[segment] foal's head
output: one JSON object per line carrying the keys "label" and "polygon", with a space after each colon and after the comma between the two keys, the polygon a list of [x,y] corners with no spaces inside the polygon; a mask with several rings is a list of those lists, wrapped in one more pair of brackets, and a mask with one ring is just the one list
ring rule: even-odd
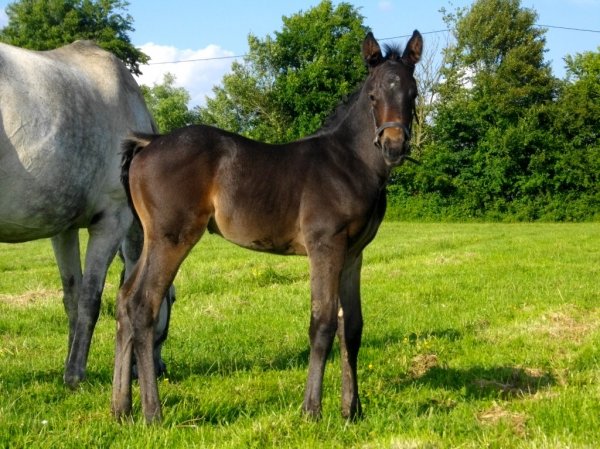
{"label": "foal's head", "polygon": [[399,165],[408,157],[410,150],[411,127],[414,114],[417,89],[414,73],[415,65],[421,58],[423,43],[421,34],[415,30],[402,54],[396,47],[386,47],[387,53],[384,57],[379,46],[372,33],[368,33],[363,43],[363,56],[369,68],[369,74],[364,87],[369,97],[374,123],[374,142],[382,151],[385,160],[388,165]]}

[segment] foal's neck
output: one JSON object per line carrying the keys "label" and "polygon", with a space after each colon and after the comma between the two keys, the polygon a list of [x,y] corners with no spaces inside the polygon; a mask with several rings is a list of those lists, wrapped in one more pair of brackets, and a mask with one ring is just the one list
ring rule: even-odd
{"label": "foal's neck", "polygon": [[381,181],[383,184],[387,183],[391,170],[391,167],[387,165],[380,149],[375,146],[374,141],[376,130],[371,104],[367,94],[362,90],[354,102],[348,108],[347,113],[340,124],[334,132],[338,134],[346,146],[356,154]]}

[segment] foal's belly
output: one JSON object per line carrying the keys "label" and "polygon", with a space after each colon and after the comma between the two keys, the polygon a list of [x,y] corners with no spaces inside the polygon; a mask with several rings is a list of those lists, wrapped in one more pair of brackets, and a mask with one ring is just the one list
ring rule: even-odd
{"label": "foal's belly", "polygon": [[281,226],[277,226],[277,223],[267,223],[267,221],[260,223],[250,220],[238,219],[236,220],[220,218],[217,213],[210,221],[207,228],[210,233],[218,234],[227,240],[239,246],[252,250],[276,254],[289,255],[307,255],[303,237],[298,230],[291,231]]}

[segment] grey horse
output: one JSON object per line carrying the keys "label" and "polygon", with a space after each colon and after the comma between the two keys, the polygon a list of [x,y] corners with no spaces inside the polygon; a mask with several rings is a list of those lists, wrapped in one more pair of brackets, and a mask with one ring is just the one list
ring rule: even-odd
{"label": "grey horse", "polygon": [[[68,355],[65,363],[64,382],[75,388],[84,377],[92,336],[99,314],[101,297],[108,267],[120,247],[124,263],[124,277],[128,276],[140,254],[142,245],[141,228],[134,220],[120,181],[121,142],[133,128],[152,132],[157,131],[137,84],[123,63],[91,42],[78,41],[57,50],[37,52],[0,44],[0,242],[15,243],[50,237],[58,265],[63,288],[64,304],[69,323]],[[155,331],[155,362],[160,372],[164,367],[160,357],[160,346],[166,336],[173,295],[172,289],[161,307],[162,317]],[[79,244],[80,228],[87,228],[89,234],[84,267],[82,271]]]}

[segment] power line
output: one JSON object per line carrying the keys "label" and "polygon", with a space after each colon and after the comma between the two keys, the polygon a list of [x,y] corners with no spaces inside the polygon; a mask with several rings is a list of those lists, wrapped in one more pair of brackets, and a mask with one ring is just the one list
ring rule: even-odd
{"label": "power line", "polygon": [[[403,38],[411,37],[413,35],[411,34],[407,34],[405,35],[394,36],[392,37],[378,38],[378,40],[382,41],[387,40]],[[437,30],[425,32],[422,32],[419,34],[424,35],[442,33],[443,33],[451,31],[450,29],[445,29],[441,30]]]}
{"label": "power line", "polygon": [[183,60],[173,61],[154,62],[150,62],[145,65],[152,65],[173,64],[203,61],[221,60],[226,59],[232,59],[243,58],[249,55],[245,54],[243,55],[238,55],[226,56],[216,57],[200,58]]}
{"label": "power line", "polygon": [[[233,59],[243,58],[249,55],[247,53],[242,55],[236,55],[216,57],[201,58],[197,58],[184,60],[173,61],[153,62],[148,63],[147,65],[156,65],[173,64],[193,62],[208,61],[216,60]],[[395,39],[409,37],[412,35],[410,34],[404,35],[383,38],[379,38],[380,41]],[[420,33],[423,35],[439,33],[451,31],[448,28],[443,30],[438,30]]]}
{"label": "power line", "polygon": [[[173,64],[219,60],[234,59],[245,58],[249,54],[244,54],[242,55],[237,55],[214,57],[200,58],[172,61],[150,62],[146,65],[158,65]],[[535,26],[540,27],[554,29],[559,29],[571,31],[583,32],[600,33],[600,30],[587,29],[539,24],[534,24]],[[381,38],[377,39],[381,41],[410,37],[412,35],[410,34]],[[452,31],[449,29],[443,29],[420,33],[423,35],[443,33]]]}
{"label": "power line", "polygon": [[585,29],[570,27],[556,26],[550,25],[536,24],[536,26],[540,27],[556,29],[560,29],[574,31],[583,32],[600,33],[600,30]]}

